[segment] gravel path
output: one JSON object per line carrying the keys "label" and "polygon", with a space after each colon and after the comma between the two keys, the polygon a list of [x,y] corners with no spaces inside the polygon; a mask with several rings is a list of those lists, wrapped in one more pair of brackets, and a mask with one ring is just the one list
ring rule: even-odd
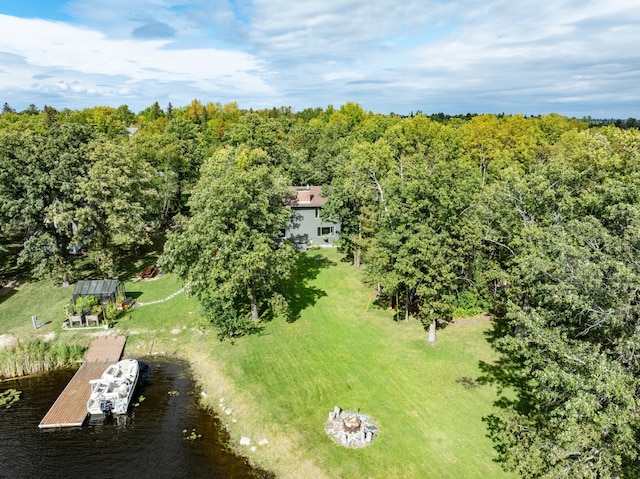
{"label": "gravel path", "polygon": [[159,300],[148,302],[137,302],[132,306],[135,307],[145,306],[149,305],[161,303],[167,301],[184,292],[186,288],[186,286],[164,298]]}

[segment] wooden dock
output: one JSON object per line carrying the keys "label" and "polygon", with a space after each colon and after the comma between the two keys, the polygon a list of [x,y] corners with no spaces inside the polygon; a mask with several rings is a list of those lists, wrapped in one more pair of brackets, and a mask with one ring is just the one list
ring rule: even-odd
{"label": "wooden dock", "polygon": [[89,381],[93,379],[99,379],[107,366],[120,360],[126,340],[126,336],[104,336],[96,339],[85,356],[84,362],[72,378],[40,423],[38,428],[53,428],[82,426],[87,416],[87,404],[90,394],[90,386]]}

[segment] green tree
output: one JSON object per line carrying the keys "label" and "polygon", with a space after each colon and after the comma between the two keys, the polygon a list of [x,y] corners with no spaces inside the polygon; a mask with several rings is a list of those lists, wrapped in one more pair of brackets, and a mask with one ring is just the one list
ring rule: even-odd
{"label": "green tree", "polygon": [[409,174],[405,171],[402,177],[393,175],[383,181],[386,196],[385,215],[381,217],[379,228],[372,240],[366,259],[366,271],[369,278],[380,284],[385,295],[397,298],[398,305],[403,305],[405,321],[412,312],[429,328],[429,342],[435,342],[435,330],[438,320],[448,320],[452,318],[453,305],[459,291],[468,290],[475,292],[482,291],[482,285],[478,284],[477,257],[480,251],[480,230],[474,211],[478,196],[480,180],[477,170],[461,160],[435,162],[426,168],[424,163]]}
{"label": "green tree", "polygon": [[67,124],[57,124],[43,134],[35,134],[29,131],[22,133],[0,133],[0,223],[6,233],[24,237],[23,247],[19,257],[20,263],[29,265],[35,277],[51,276],[63,277],[70,272],[72,241],[75,225],[74,221],[61,221],[56,218],[55,211],[70,211],[79,206],[75,193],[80,179],[86,177],[90,162],[87,153],[87,144],[95,136],[91,128],[85,125]]}
{"label": "green tree", "polygon": [[91,143],[89,153],[91,165],[85,178],[77,184],[75,193],[77,208],[63,211],[54,208],[54,220],[60,222],[75,222],[77,227],[73,236],[73,243],[78,247],[89,248],[89,255],[99,272],[112,276],[117,275],[119,255],[150,241],[146,228],[149,218],[157,207],[157,196],[153,186],[155,172],[148,163],[136,157],[129,142],[120,143],[102,140]]}
{"label": "green tree", "polygon": [[227,337],[241,334],[251,327],[244,318],[256,322],[263,313],[269,310],[270,300],[277,294],[282,294],[280,288],[290,275],[295,263],[295,252],[288,242],[278,240],[292,212],[284,206],[284,198],[288,190],[285,180],[266,166],[265,151],[241,147],[221,148],[203,164],[200,178],[189,201],[190,217],[178,219],[177,229],[169,234],[161,262],[164,266],[189,282],[190,291],[198,297],[205,311],[213,322],[219,325]]}
{"label": "green tree", "polygon": [[[593,216],[538,230],[531,237],[529,253],[520,255],[517,287],[507,291],[506,311],[501,327],[512,332],[499,337],[495,344],[505,360],[495,377],[515,388],[519,395],[514,399],[501,399],[502,408],[487,419],[501,461],[506,469],[516,471],[521,477],[540,478],[573,477],[578,478],[637,477],[639,472],[637,447],[639,371],[635,350],[640,341],[640,314],[637,295],[640,288],[639,260],[636,237],[622,238],[613,234]],[[627,227],[637,231],[640,210],[637,206],[621,218]]]}
{"label": "green tree", "polygon": [[148,120],[157,120],[165,116],[164,112],[157,101],[150,106],[146,108],[141,114],[143,116]]}
{"label": "green tree", "polygon": [[387,209],[384,189],[381,181],[388,173],[393,164],[391,151],[388,144],[383,138],[376,143],[360,142],[353,144],[348,150],[336,169],[337,174],[333,182],[333,187],[328,193],[328,201],[322,211],[323,216],[341,221],[340,247],[345,254],[352,256],[354,266],[360,267],[364,249],[366,250],[371,238],[377,230],[380,216],[385,214]]}
{"label": "green tree", "polygon": [[130,125],[135,122],[136,115],[129,109],[128,105],[124,104],[119,106],[116,110],[116,115],[121,122],[125,125],[125,127]]}
{"label": "green tree", "polygon": [[284,133],[281,123],[269,117],[263,117],[254,112],[250,112],[241,116],[238,122],[232,125],[227,129],[224,140],[229,144],[233,146],[243,145],[252,149],[258,148],[264,150],[268,155],[268,159],[273,166],[285,164],[287,160],[287,150],[283,141]]}
{"label": "green tree", "polygon": [[460,128],[460,132],[465,150],[471,161],[477,165],[481,173],[483,186],[492,176],[494,171],[500,169],[493,167],[494,163],[501,158],[500,127],[500,121],[493,115],[481,115],[472,118],[469,122],[464,123]]}
{"label": "green tree", "polygon": [[73,113],[68,120],[88,124],[96,131],[110,137],[126,136],[126,129],[130,124],[132,120],[131,114],[126,106],[117,108],[101,106],[89,108]]}
{"label": "green tree", "polygon": [[204,149],[199,135],[195,125],[182,118],[173,118],[166,126],[162,132],[155,132],[138,135],[133,139],[136,155],[150,164],[156,169],[155,183],[161,205],[159,222],[164,225],[168,224],[173,216],[185,208],[189,192],[196,182],[200,166],[204,156]]}
{"label": "green tree", "polygon": [[22,111],[21,113],[27,115],[37,115],[41,112],[40,111],[34,103],[30,104],[28,108]]}
{"label": "green tree", "polygon": [[489,190],[496,200],[486,203],[491,211],[487,225],[502,256],[499,261],[505,274],[498,302],[500,317],[496,323],[494,345],[502,356],[499,365],[486,366],[488,377],[517,393],[499,400],[500,409],[486,419],[501,461],[506,469],[516,471],[521,477],[542,478],[568,477],[587,478],[614,477],[638,477],[638,392],[640,388],[636,351],[640,338],[638,294],[640,284],[639,255],[640,198],[637,166],[637,142],[633,135],[627,138],[610,129],[581,131],[571,128],[560,134],[550,150],[552,154],[530,165],[528,172],[506,175]]}
{"label": "green tree", "polygon": [[436,321],[450,319],[458,292],[470,290],[474,295],[484,293],[480,275],[480,229],[475,212],[481,185],[481,173],[458,153],[458,139],[452,127],[431,121],[423,115],[394,122],[374,143],[362,140],[352,144],[338,165],[324,214],[341,220],[341,247],[346,254],[353,255],[355,266],[363,262],[367,279],[377,286],[382,297],[402,308],[405,321],[413,314],[430,329],[430,340],[434,340]]}

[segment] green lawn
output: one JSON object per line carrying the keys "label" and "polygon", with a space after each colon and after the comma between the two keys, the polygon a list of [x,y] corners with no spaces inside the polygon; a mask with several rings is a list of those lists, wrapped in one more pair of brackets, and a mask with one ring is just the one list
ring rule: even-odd
{"label": "green lawn", "polygon": [[[456,379],[479,376],[478,361],[491,361],[493,355],[483,333],[491,326],[486,322],[462,322],[439,331],[437,345],[426,345],[426,334],[417,322],[394,323],[390,312],[371,308],[364,313],[372,292],[360,281],[360,275],[333,250],[309,253],[303,263],[303,272],[292,285],[296,313],[293,323],[278,319],[266,324],[262,334],[220,343],[214,331],[203,326],[196,300],[181,294],[167,302],[134,308],[121,317],[113,332],[129,336],[125,355],[176,354],[189,359],[206,395],[205,402],[218,411],[239,451],[284,478],[314,477],[430,478],[508,478],[492,460],[495,456],[481,417],[491,412],[495,391],[488,385],[467,389]],[[63,317],[62,309],[73,291],[42,282],[23,284],[15,294],[0,300],[0,334],[28,337],[55,331],[59,340],[89,342],[93,332],[67,332],[60,327]],[[347,449],[333,443],[324,433],[324,422],[335,405],[371,415],[381,428],[372,445],[362,449]],[[127,292],[135,292],[142,303],[162,299],[183,286],[172,274],[156,280],[126,283]],[[30,323],[31,313],[51,323],[35,332]],[[249,436],[257,450],[237,445],[241,436]],[[233,413],[226,415],[219,407],[220,397]],[[268,445],[256,445],[260,439],[268,439]]]}
{"label": "green lawn", "polygon": [[[210,357],[224,368],[224,375],[232,381],[241,412],[237,424],[231,424],[237,435],[253,435],[257,441],[263,434],[276,450],[278,438],[286,438],[280,451],[283,456],[278,462],[260,447],[256,453],[283,475],[294,477],[310,473],[331,477],[466,478],[507,477],[493,461],[494,454],[481,417],[491,412],[494,390],[487,385],[466,390],[456,379],[479,376],[478,360],[490,361],[493,356],[483,334],[489,323],[461,323],[439,331],[437,345],[427,346],[426,334],[417,322],[394,323],[390,313],[372,309],[364,313],[371,292],[361,284],[358,272],[341,260],[336,251],[321,252],[325,259],[312,269],[313,278],[305,285],[316,302],[307,306],[294,323],[274,322],[268,325],[264,334],[221,344],[210,352]],[[335,445],[325,434],[323,425],[334,405],[372,415],[380,425],[380,436],[367,448],[354,450]],[[292,453],[290,446],[298,452],[294,460],[311,459],[314,465],[302,466],[286,464]]]}
{"label": "green lawn", "polygon": [[[48,281],[39,282],[24,282],[20,284],[6,296],[0,296],[0,334],[6,334],[22,339],[30,339],[54,331],[60,330],[64,316],[64,306],[72,299],[73,287],[63,288]],[[38,330],[34,330],[31,319],[31,315],[36,315],[39,323],[48,323]]]}
{"label": "green lawn", "polygon": [[125,289],[128,297],[133,297],[139,302],[146,303],[162,299],[182,288],[183,284],[175,275],[169,274],[150,280],[144,280],[124,281]]}

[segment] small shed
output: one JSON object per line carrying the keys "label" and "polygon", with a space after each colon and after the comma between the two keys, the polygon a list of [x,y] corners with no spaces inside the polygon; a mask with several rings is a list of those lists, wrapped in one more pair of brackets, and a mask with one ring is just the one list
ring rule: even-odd
{"label": "small shed", "polygon": [[73,294],[73,301],[75,302],[79,297],[92,296],[97,298],[102,303],[109,301],[115,302],[117,297],[120,296],[125,297],[125,292],[124,285],[121,281],[112,279],[107,279],[105,280],[82,280],[77,282]]}

